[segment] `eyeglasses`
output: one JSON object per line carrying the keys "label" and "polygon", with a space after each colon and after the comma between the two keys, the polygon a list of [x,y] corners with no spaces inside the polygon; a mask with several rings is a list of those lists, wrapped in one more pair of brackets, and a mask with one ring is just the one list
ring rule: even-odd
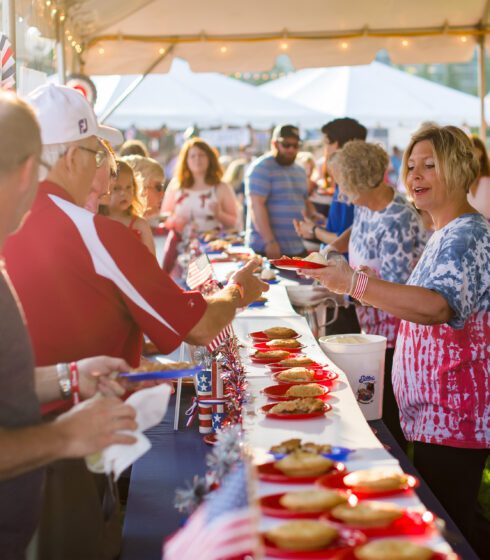
{"label": "eyeglasses", "polygon": [[283,148],[286,149],[292,149],[290,148],[297,150],[301,147],[301,142],[293,142],[281,141],[280,143]]}
{"label": "eyeglasses", "polygon": [[96,168],[100,168],[102,166],[107,157],[107,154],[105,150],[95,150],[87,147],[81,146],[76,146],[80,149],[86,151],[95,155]]}

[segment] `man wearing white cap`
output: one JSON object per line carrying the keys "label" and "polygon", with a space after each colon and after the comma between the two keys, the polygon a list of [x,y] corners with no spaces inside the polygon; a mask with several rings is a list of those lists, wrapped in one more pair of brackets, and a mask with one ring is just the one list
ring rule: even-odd
{"label": "man wearing white cap", "polygon": [[[50,167],[47,180],[41,183],[32,210],[21,231],[8,240],[4,251],[7,269],[24,308],[38,366],[56,362],[70,362],[84,356],[103,354],[124,358],[135,367],[139,362],[144,331],[164,354],[171,352],[184,340],[196,344],[207,344],[233,319],[236,309],[256,299],[268,286],[252,276],[257,263],[252,262],[236,273],[229,286],[211,299],[204,299],[198,292],[183,292],[158,266],[153,256],[139,240],[123,225],[83,209],[97,168],[102,164],[106,155],[99,142],[100,137],[116,144],[123,138],[117,130],[98,125],[93,109],[81,94],[64,86],[46,85],[35,90],[28,99],[36,111],[40,123],[43,147],[42,158]],[[115,557],[120,549],[116,532],[107,534],[109,514],[102,511],[94,481],[80,462],[65,461],[50,467],[47,483],[47,497],[40,533],[41,560],[102,560]]]}
{"label": "man wearing white cap", "polygon": [[[66,387],[63,378],[57,375],[63,368],[50,367],[34,369],[34,358],[21,310],[2,261],[0,260],[0,535],[0,557],[4,560],[24,560],[26,548],[38,523],[42,494],[43,466],[54,460],[66,457],[82,457],[102,449],[112,443],[133,443],[135,438],[125,436],[119,430],[136,428],[133,408],[114,398],[88,401],[79,408],[58,417],[56,423],[41,423],[39,403],[59,398]],[[30,207],[37,188],[37,177],[41,147],[40,132],[33,113],[29,106],[10,93],[0,92],[0,126],[2,133],[0,140],[0,250],[7,236],[18,228]],[[79,361],[81,397],[93,395],[102,386],[95,381],[102,376],[89,378],[89,372],[107,373],[128,369],[124,361],[114,358],[99,357]]]}

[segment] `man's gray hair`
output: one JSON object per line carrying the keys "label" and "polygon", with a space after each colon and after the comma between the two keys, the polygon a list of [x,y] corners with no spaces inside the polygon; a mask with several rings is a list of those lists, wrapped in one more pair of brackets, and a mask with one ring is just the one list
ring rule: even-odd
{"label": "man's gray hair", "polygon": [[78,145],[77,142],[71,142],[65,143],[43,145],[42,148],[41,160],[51,167],[53,167],[66,153],[71,146]]}

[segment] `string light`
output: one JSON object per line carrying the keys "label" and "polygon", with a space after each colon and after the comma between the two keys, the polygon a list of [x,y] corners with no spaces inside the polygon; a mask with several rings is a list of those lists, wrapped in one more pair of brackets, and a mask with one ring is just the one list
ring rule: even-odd
{"label": "string light", "polygon": [[403,47],[408,47],[409,45],[409,44],[408,40],[404,39],[401,43]]}
{"label": "string light", "polygon": [[99,48],[98,53],[101,55],[103,55],[105,51],[104,48],[100,47],[102,48]]}
{"label": "string light", "polygon": [[73,47],[77,44],[75,40],[74,39],[71,43],[72,47]]}
{"label": "string light", "polygon": [[460,39],[460,40],[462,43],[466,43],[468,40],[469,39],[465,36],[461,36]]}
{"label": "string light", "polygon": [[60,16],[60,22],[64,22],[66,18],[65,14],[62,13]]}
{"label": "string light", "polygon": [[282,44],[281,42],[280,48],[283,50],[288,50],[289,46],[288,43],[284,42]]}
{"label": "string light", "polygon": [[225,53],[229,50],[228,49],[226,46],[222,46],[220,49],[220,52],[224,54]]}
{"label": "string light", "polygon": [[49,7],[50,7],[52,3],[51,0],[46,0],[46,6]]}
{"label": "string light", "polygon": [[349,48],[347,47],[349,46],[347,42],[342,42],[341,44],[341,48],[345,50],[345,49]]}
{"label": "string light", "polygon": [[165,52],[165,48],[160,48],[158,52],[159,52],[160,55],[163,55]]}
{"label": "string light", "polygon": [[67,39],[69,42],[73,40],[73,36],[70,34],[68,34]]}

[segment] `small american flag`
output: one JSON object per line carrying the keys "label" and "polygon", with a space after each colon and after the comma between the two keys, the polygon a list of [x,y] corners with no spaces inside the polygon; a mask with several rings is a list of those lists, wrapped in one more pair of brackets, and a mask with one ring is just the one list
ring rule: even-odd
{"label": "small american flag", "polygon": [[207,345],[208,352],[212,352],[224,343],[227,338],[234,336],[234,333],[231,325],[228,325],[220,332],[212,342]]}
{"label": "small american flag", "polygon": [[241,461],[236,467],[224,480],[219,488],[211,493],[208,498],[194,513],[183,528],[164,544],[164,560],[223,560],[229,558],[240,558],[257,550],[259,545],[259,541],[257,529],[257,515],[249,500],[249,479],[248,466]]}
{"label": "small american flag", "polygon": [[209,280],[213,278],[213,269],[208,257],[206,254],[202,254],[194,260],[189,263],[186,281],[188,287],[192,290],[197,288]]}
{"label": "small american flag", "polygon": [[15,85],[15,61],[13,56],[13,52],[10,41],[5,34],[0,33],[0,63],[1,67],[0,80],[0,87],[4,89],[12,89]]}

